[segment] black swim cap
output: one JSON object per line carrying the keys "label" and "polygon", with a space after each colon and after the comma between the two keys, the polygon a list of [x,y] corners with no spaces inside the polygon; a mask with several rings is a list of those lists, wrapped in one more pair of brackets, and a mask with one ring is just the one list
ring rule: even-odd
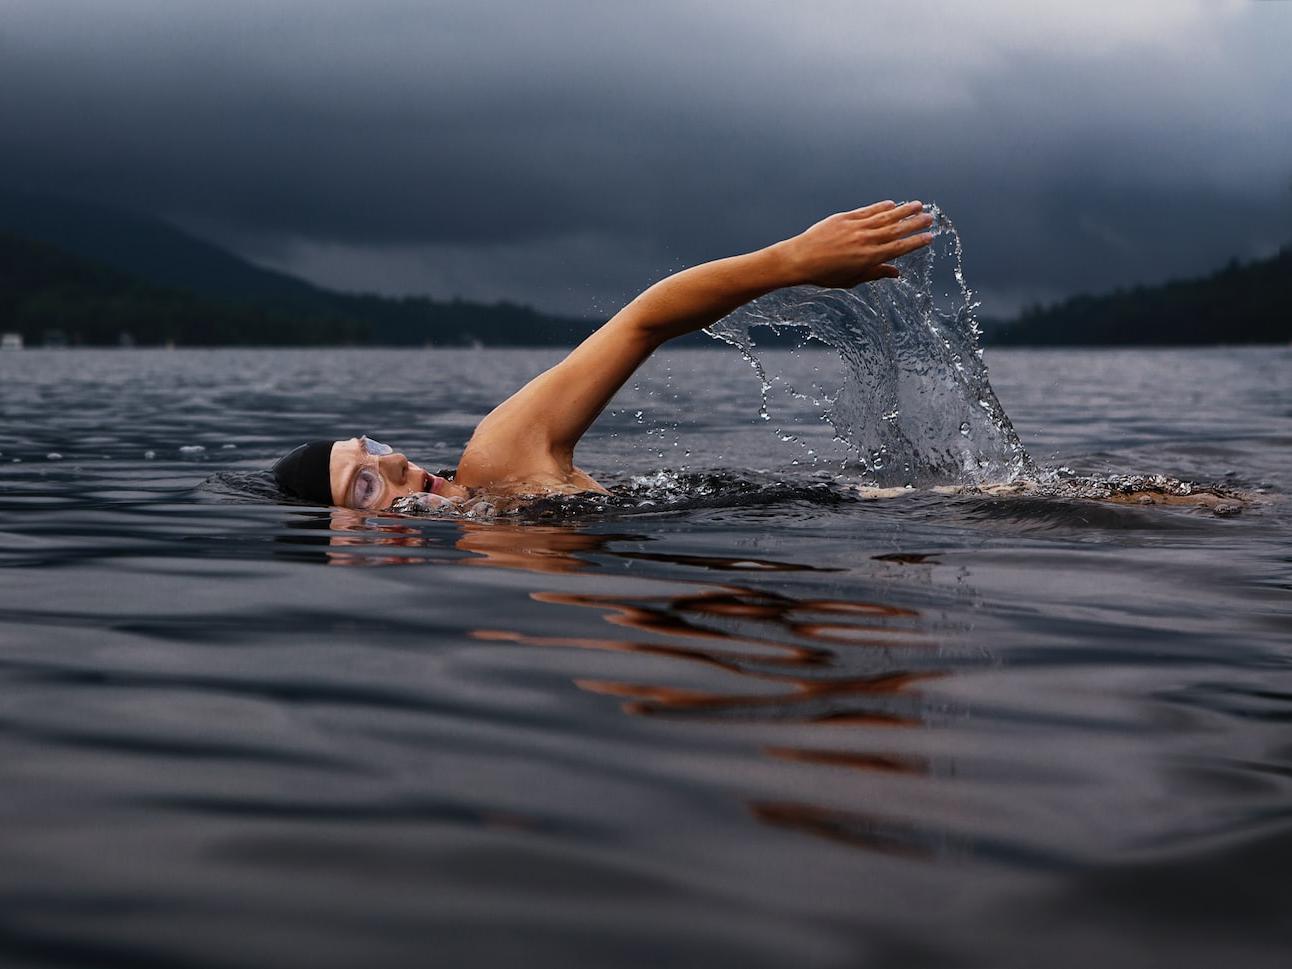
{"label": "black swim cap", "polygon": [[275,463],[271,471],[280,489],[288,495],[324,505],[333,505],[330,475],[330,458],[334,440],[315,440],[298,446]]}

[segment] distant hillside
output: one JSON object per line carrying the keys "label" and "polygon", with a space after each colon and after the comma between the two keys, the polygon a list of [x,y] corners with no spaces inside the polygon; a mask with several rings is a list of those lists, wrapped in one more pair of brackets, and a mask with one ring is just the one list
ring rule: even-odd
{"label": "distant hillside", "polygon": [[47,331],[72,343],[116,344],[124,333],[140,344],[174,341],[177,345],[354,343],[380,345],[466,344],[567,345],[576,342],[597,325],[593,321],[547,315],[523,306],[337,293],[282,273],[265,270],[164,223],[78,202],[0,192],[0,330],[22,333],[29,346],[43,343]]}
{"label": "distant hillside", "polygon": [[119,343],[202,345],[245,344],[321,344],[366,342],[372,327],[357,318],[276,312],[245,303],[224,302],[181,291],[154,286],[114,269],[66,253],[47,244],[0,234],[0,331],[20,333],[27,345],[59,344],[115,345]]}
{"label": "distant hillside", "polygon": [[218,247],[199,240],[164,222],[74,200],[0,192],[0,231],[49,244],[64,251],[113,268],[159,286],[226,300],[248,300],[274,298],[309,302],[327,294],[310,284],[288,275],[257,267]]}
{"label": "distant hillside", "polygon": [[1123,290],[1100,296],[1078,296],[1052,306],[1025,311],[1016,321],[985,327],[989,345],[1184,345],[1254,343],[1285,343],[1292,340],[1292,244],[1273,257],[1244,264],[1234,262],[1205,278]]}

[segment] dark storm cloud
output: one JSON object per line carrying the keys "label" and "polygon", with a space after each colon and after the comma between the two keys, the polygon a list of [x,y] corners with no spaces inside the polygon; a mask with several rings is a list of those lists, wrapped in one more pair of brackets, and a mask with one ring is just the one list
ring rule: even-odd
{"label": "dark storm cloud", "polygon": [[0,17],[0,148],[5,180],[23,187],[88,196],[172,218],[263,260],[343,286],[528,299],[556,308],[590,311],[680,264],[769,241],[835,209],[883,197],[936,199],[961,227],[972,280],[996,306],[1200,269],[1270,248],[1292,236],[1292,73],[1286,55],[1292,5],[1144,4],[1064,11],[980,4],[869,8],[852,3],[670,3],[626,11],[606,3],[303,3],[52,2],[8,3]]}

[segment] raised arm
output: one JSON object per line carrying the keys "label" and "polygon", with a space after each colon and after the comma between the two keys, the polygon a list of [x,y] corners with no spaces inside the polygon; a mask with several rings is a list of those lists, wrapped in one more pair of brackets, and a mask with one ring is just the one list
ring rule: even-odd
{"label": "raised arm", "polygon": [[[754,252],[702,264],[665,279],[645,291],[611,320],[611,324],[623,322],[643,330],[659,342],[706,327],[744,304],[778,288],[803,284],[847,288],[883,277],[896,277],[899,271],[888,261],[928,244],[932,236],[911,234],[930,226],[933,218],[923,212],[922,203],[917,201],[898,206],[890,201],[830,216],[799,235]],[[577,349],[565,362],[574,361]]]}
{"label": "raised arm", "polygon": [[471,445],[486,445],[464,455],[493,465],[531,462],[547,458],[569,466],[575,445],[618,390],[649,355],[664,341],[708,326],[744,304],[776,289],[803,284],[845,288],[899,273],[890,261],[928,244],[933,237],[923,232],[933,221],[918,201],[900,205],[887,201],[830,216],[796,236],[760,250],[699,265],[656,282],[579,345],[562,362],[537,377],[492,412],[480,425]]}

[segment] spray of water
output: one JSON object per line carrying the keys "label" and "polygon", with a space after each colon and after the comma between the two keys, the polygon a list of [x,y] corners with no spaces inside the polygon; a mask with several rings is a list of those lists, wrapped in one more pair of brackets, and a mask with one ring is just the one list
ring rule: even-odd
{"label": "spray of water", "polygon": [[736,311],[709,328],[708,334],[735,346],[751,364],[763,383],[763,416],[767,417],[768,395],[773,379],[757,349],[755,329],[768,326],[778,334],[790,327],[833,348],[844,362],[844,382],[821,402],[824,416],[853,455],[866,481],[878,486],[978,485],[1013,481],[1034,472],[1031,462],[990,385],[981,350],[973,296],[964,279],[961,243],[952,222],[934,205],[933,244],[898,261],[902,278],[881,280],[849,290],[797,287],[776,291]]}

